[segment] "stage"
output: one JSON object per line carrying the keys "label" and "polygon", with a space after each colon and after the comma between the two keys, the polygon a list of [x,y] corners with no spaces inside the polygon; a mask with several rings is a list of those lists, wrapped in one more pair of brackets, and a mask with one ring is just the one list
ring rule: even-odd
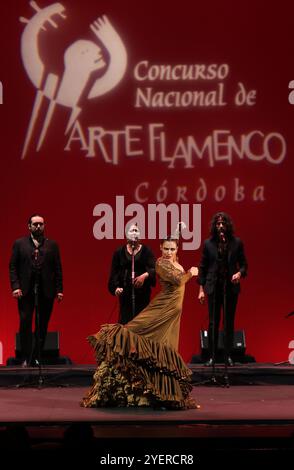
{"label": "stage", "polygon": [[[211,385],[211,370],[201,365],[190,364],[193,375],[193,396],[199,405],[199,409],[176,411],[125,408],[87,409],[81,407],[80,402],[91,383],[94,366],[47,366],[42,369],[43,385],[38,386],[39,370],[35,368],[2,367],[0,371],[0,446],[2,451],[18,450],[16,457],[24,453],[31,458],[44,453],[49,457],[58,454],[85,455],[97,462],[111,464],[110,456],[136,457],[136,469],[144,464],[144,455],[188,455],[200,465],[230,456],[250,461],[279,462],[294,455],[294,396],[293,391],[294,367],[290,365],[258,364],[240,364],[228,370],[230,387]],[[221,381],[224,370],[223,366],[216,366],[216,378]]]}

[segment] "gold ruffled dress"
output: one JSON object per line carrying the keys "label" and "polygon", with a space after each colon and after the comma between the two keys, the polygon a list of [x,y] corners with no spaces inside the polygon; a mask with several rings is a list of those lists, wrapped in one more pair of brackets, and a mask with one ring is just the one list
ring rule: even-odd
{"label": "gold ruffled dress", "polygon": [[196,408],[195,402],[188,397],[192,387],[190,381],[191,372],[187,367],[178,351],[180,320],[186,282],[191,278],[191,272],[186,273],[177,268],[168,260],[159,257],[156,263],[156,271],[159,277],[162,289],[142,312],[125,325],[117,324],[107,324],[102,326],[99,332],[88,339],[95,350],[98,366],[94,376],[94,383],[87,395],[82,401],[82,407],[131,406],[151,406],[175,409]]}

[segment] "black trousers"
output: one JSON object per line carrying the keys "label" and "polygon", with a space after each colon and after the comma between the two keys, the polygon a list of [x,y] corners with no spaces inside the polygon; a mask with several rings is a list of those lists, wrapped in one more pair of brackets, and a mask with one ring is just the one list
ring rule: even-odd
{"label": "black trousers", "polygon": [[229,281],[225,287],[221,284],[217,284],[213,293],[208,295],[209,322],[208,339],[209,351],[212,358],[213,354],[213,350],[216,358],[219,333],[219,328],[221,316],[221,310],[223,313],[224,347],[225,355],[230,355],[233,346],[234,332],[234,323],[237,304],[239,294],[233,290]]}
{"label": "black trousers", "polygon": [[[22,360],[30,361],[31,359],[38,358],[39,352],[42,354],[47,333],[48,325],[52,311],[54,302],[54,298],[46,298],[41,291],[38,294],[38,308],[36,312],[36,302],[34,290],[32,288],[27,294],[18,300],[18,307],[20,319],[19,331],[20,337],[20,344]],[[32,330],[33,318],[35,312],[35,326],[34,337]]]}

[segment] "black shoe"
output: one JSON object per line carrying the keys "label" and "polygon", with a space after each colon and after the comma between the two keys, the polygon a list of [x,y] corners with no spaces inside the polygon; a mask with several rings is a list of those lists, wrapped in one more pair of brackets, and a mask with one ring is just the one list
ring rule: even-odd
{"label": "black shoe", "polygon": [[207,367],[212,366],[213,366],[213,358],[210,358],[204,365]]}
{"label": "black shoe", "polygon": [[33,359],[29,362],[29,366],[32,367],[37,367],[39,366],[39,362],[38,359],[35,358]]}
{"label": "black shoe", "polygon": [[227,364],[228,366],[233,367],[234,365],[234,363],[231,357],[229,355],[227,359]]}

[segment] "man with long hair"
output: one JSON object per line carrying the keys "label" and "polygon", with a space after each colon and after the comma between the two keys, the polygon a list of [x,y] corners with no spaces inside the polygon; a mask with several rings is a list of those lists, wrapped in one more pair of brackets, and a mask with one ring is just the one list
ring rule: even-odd
{"label": "man with long hair", "polygon": [[240,288],[240,282],[241,278],[246,276],[247,272],[247,261],[245,256],[243,243],[239,238],[234,236],[234,229],[232,221],[229,215],[224,212],[218,212],[212,218],[210,230],[210,238],[205,240],[200,264],[198,282],[200,286],[198,298],[201,304],[205,302],[205,293],[208,298],[209,324],[208,335],[209,352],[210,357],[206,365],[210,366],[214,364],[216,355],[221,312],[223,309],[224,341],[225,360],[228,366],[234,365],[232,360],[231,353],[233,347],[234,329],[234,323],[235,315]]}

